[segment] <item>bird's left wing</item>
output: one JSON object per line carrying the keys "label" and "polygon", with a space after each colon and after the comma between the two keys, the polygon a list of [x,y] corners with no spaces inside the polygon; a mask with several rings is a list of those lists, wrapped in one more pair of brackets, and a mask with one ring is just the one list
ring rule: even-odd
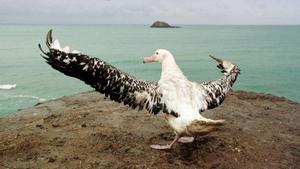
{"label": "bird's left wing", "polygon": [[156,114],[160,111],[163,111],[164,113],[168,113],[165,104],[163,104],[161,100],[162,94],[159,92],[157,83],[148,82],[139,80],[132,76],[119,70],[113,66],[97,58],[82,54],[77,51],[70,52],[68,46],[61,50],[58,40],[52,41],[52,29],[47,33],[46,44],[50,50],[46,52],[42,49],[39,43],[39,47],[46,56],[43,56],[48,64],[53,68],[69,76],[77,78],[83,81],[91,86],[101,93],[105,94],[105,96],[110,97],[110,99],[128,106],[132,107],[133,109],[137,108],[140,110],[145,109],[151,113]]}
{"label": "bird's left wing", "polygon": [[211,55],[208,55],[219,63],[218,64],[217,66],[221,71],[224,75],[224,76],[217,80],[206,82],[201,83],[197,84],[198,92],[199,92],[198,96],[197,96],[199,100],[204,100],[201,102],[199,102],[198,107],[199,107],[199,111],[203,111],[207,109],[212,109],[220,105],[224,100],[227,93],[232,87],[237,78],[240,73],[240,70],[238,66],[228,61],[217,58]]}

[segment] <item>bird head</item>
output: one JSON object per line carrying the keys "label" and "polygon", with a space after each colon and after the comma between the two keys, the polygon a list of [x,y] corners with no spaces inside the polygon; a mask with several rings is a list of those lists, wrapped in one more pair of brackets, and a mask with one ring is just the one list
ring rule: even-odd
{"label": "bird head", "polygon": [[160,49],[156,50],[154,54],[152,56],[146,57],[144,58],[143,63],[153,62],[157,62],[161,63],[165,60],[169,59],[173,59],[173,55],[167,50],[163,49]]}

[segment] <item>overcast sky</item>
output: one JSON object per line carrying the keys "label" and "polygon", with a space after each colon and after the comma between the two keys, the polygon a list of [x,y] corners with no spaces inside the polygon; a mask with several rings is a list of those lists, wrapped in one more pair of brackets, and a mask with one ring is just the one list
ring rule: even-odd
{"label": "overcast sky", "polygon": [[149,24],[156,20],[161,20],[166,21],[172,24],[300,24],[300,0],[0,0],[0,24],[65,24]]}

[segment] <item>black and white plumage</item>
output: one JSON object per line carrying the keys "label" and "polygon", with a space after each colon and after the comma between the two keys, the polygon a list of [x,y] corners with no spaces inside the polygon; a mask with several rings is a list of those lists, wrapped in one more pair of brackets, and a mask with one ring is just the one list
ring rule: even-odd
{"label": "black and white plumage", "polygon": [[40,44],[39,47],[47,57],[44,57],[47,61],[53,68],[65,74],[79,79],[83,81],[91,86],[101,93],[105,94],[105,96],[109,96],[111,100],[121,103],[121,102],[133,108],[133,109],[137,108],[140,110],[144,109],[156,115],[159,111],[176,116],[178,115],[171,111],[173,110],[167,110],[165,106],[162,104],[161,99],[162,95],[158,91],[158,87],[157,83],[143,81],[139,80],[132,76],[126,73],[119,70],[113,66],[97,58],[93,57],[93,58],[83,54],[77,51],[69,52],[69,48],[68,46],[63,49],[61,49],[58,39],[53,42],[52,37],[52,30],[50,30],[47,35],[46,45],[50,49],[46,54],[42,49]]}
{"label": "black and white plumage", "polygon": [[43,56],[49,64],[55,69],[67,75],[80,79],[94,88],[101,93],[113,100],[123,104],[140,110],[145,109],[151,113],[155,114],[162,112],[166,114],[166,118],[170,126],[174,129],[176,136],[174,140],[171,144],[163,146],[157,145],[151,147],[161,149],[169,148],[177,141],[186,142],[190,142],[194,139],[180,136],[187,135],[203,134],[212,130],[215,126],[223,124],[224,120],[214,120],[203,117],[199,112],[216,107],[221,104],[225,97],[225,95],[231,88],[239,73],[238,67],[230,62],[219,59],[212,56],[211,57],[218,62],[218,67],[223,71],[224,75],[221,79],[209,82],[202,83],[192,82],[186,78],[176,63],[172,54],[168,51],[164,49],[158,49],[153,56],[144,58],[144,63],[151,62],[159,62],[162,67],[161,77],[158,83],[148,82],[139,80],[132,76],[119,70],[113,66],[97,58],[90,57],[77,51],[70,52],[69,47],[61,48],[58,40],[52,41],[52,29],[47,34],[46,43],[49,51],[45,52],[39,43],[39,47],[46,56]]}
{"label": "black and white plumage", "polygon": [[206,100],[207,104],[207,108],[210,109],[214,108],[218,106],[223,102],[225,98],[225,94],[229,91],[236,80],[238,75],[240,72],[239,68],[235,65],[227,61],[222,60],[214,57],[215,56],[209,55],[212,58],[218,62],[218,63],[217,67],[222,70],[222,72],[226,76],[224,76],[220,79],[214,81],[206,82],[200,84],[206,92],[208,96],[207,96]]}

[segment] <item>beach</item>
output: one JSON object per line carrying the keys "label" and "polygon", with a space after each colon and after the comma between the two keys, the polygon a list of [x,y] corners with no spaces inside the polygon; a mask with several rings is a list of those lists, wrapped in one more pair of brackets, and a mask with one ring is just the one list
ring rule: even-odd
{"label": "beach", "polygon": [[235,91],[228,94],[222,105],[217,108],[203,112],[203,116],[214,119],[226,119],[226,125],[219,127],[216,131],[204,136],[198,136],[193,144],[185,144],[179,143],[170,150],[164,151],[150,149],[149,144],[168,143],[173,139],[174,134],[164,120],[163,113],[155,116],[143,111],[138,112],[120,104],[113,102],[96,92],[86,92],[39,103],[36,106],[20,110],[7,116],[0,118],[0,168],[127,168],[237,168],[241,169],[260,168],[286,168],[295,169],[300,167],[300,126],[299,122],[300,116],[300,104],[282,97],[278,97],[268,94],[240,91]]}

